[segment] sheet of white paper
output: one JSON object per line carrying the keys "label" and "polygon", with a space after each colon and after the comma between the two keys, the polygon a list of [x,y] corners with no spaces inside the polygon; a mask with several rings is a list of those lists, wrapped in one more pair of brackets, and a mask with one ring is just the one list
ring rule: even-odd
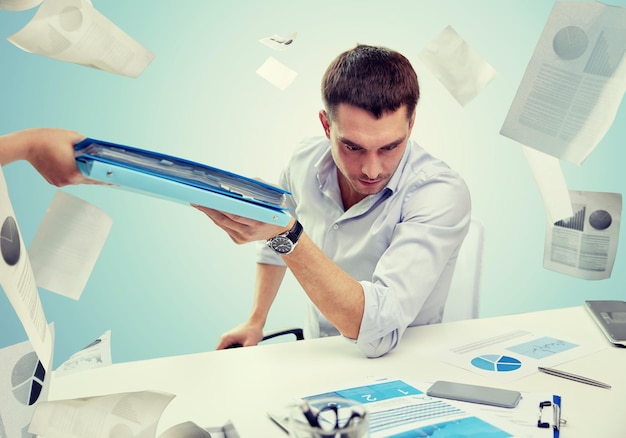
{"label": "sheet of white paper", "polygon": [[551,270],[579,278],[590,280],[597,280],[609,278],[615,261],[618,243],[622,208],[622,194],[616,193],[570,191],[571,204],[574,212],[570,218],[547,224],[544,254],[544,267]]}
{"label": "sheet of white paper", "polygon": [[[0,349],[0,437],[28,437],[27,431],[36,406],[40,403],[47,400],[52,373],[46,372],[30,342],[27,341]],[[51,323],[49,330],[53,335],[54,329]]]}
{"label": "sheet of white paper", "polygon": [[477,52],[463,40],[451,26],[447,26],[444,30],[421,50],[418,56],[421,60],[446,88],[459,103],[464,106],[477,96],[492,80],[496,75],[496,71],[490,64],[483,60]]}
{"label": "sheet of white paper", "polygon": [[82,293],[107,238],[112,224],[111,217],[95,206],[81,199],[58,189],[29,247],[29,255],[37,285],[42,288],[61,295],[78,300]]}
{"label": "sheet of white paper", "polygon": [[148,391],[140,391],[67,400],[47,401],[39,404],[36,408],[28,432],[48,438],[105,438],[118,437],[155,438],[157,425],[163,411],[175,396],[164,392]]}
{"label": "sheet of white paper", "polygon": [[96,68],[113,73],[137,78],[154,58],[153,54],[128,35],[95,9],[89,0],[44,0],[32,20],[23,28],[7,39],[15,45],[25,51],[42,55],[60,60]]}
{"label": "sheet of white paper", "polygon": [[536,183],[540,191],[543,200],[549,223],[553,223],[564,218],[572,217],[573,212],[569,196],[569,191],[561,169],[559,159],[534,149],[523,146],[523,151]]}
{"label": "sheet of white paper", "polygon": [[512,381],[538,372],[538,366],[544,366],[549,367],[581,357],[607,347],[603,345],[597,345],[577,344],[568,340],[547,334],[534,333],[523,329],[507,327],[503,328],[503,333],[494,336],[488,335],[479,339],[469,339],[450,346],[443,346],[439,351],[429,352],[442,360],[491,379],[506,382]]}
{"label": "sheet of white paper", "polygon": [[298,73],[292,70],[272,57],[270,56],[256,72],[259,75],[278,88],[284,90],[294,81],[298,74]]}
{"label": "sheet of white paper", "polygon": [[599,143],[612,124],[626,88],[626,63],[623,58],[626,47],[626,8],[606,5],[599,2],[556,2],[523,77],[500,133],[520,143],[575,164],[581,164]]}
{"label": "sheet of white paper", "polygon": [[43,1],[41,0],[0,0],[0,10],[4,10],[19,11],[25,10],[33,8],[38,5]]}
{"label": "sheet of white paper", "polygon": [[50,370],[53,350],[53,340],[39,295],[29,259],[10,200],[4,176],[0,167],[0,284],[19,318],[32,345],[46,370]]}
{"label": "sheet of white paper", "polygon": [[264,38],[259,40],[259,42],[273,49],[278,51],[282,51],[286,50],[291,47],[295,40],[297,33],[295,32],[290,35],[286,37],[284,37],[274,34],[273,36]]}
{"label": "sheet of white paper", "polygon": [[79,351],[74,354],[54,371],[55,379],[69,374],[112,365],[111,348],[111,330],[107,330],[97,339]]}

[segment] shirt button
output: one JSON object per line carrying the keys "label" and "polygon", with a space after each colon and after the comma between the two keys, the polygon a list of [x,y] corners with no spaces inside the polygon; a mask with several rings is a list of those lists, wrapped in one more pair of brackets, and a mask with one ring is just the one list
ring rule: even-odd
{"label": "shirt button", "polygon": [[339,229],[339,225],[338,224],[334,224],[333,227],[334,230],[338,230]]}

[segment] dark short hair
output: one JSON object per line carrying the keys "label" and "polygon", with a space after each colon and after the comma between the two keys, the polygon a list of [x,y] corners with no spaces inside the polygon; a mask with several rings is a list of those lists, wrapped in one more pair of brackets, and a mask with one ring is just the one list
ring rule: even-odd
{"label": "dark short hair", "polygon": [[343,52],[331,62],[322,79],[322,97],[329,116],[333,119],[336,106],[343,103],[355,106],[372,113],[376,118],[380,118],[385,112],[394,112],[405,104],[407,108],[407,118],[412,115],[419,98],[419,87],[417,75],[408,59],[401,54],[388,48],[363,45],[359,44],[353,49]]}

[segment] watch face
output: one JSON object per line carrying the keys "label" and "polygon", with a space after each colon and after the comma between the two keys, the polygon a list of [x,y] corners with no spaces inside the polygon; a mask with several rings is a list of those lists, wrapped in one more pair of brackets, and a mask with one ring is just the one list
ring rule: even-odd
{"label": "watch face", "polygon": [[281,254],[288,254],[292,250],[293,244],[291,240],[285,236],[280,235],[276,236],[270,240],[270,247],[277,252]]}

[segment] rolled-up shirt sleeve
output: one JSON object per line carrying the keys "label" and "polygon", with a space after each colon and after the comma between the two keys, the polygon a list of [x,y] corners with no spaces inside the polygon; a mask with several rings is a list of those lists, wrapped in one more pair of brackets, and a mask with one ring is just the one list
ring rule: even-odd
{"label": "rolled-up shirt sleeve", "polygon": [[438,171],[419,180],[412,190],[405,194],[400,221],[394,226],[388,248],[383,252],[375,267],[371,280],[360,280],[366,301],[357,343],[360,350],[368,357],[377,357],[385,354],[397,346],[405,330],[410,326],[441,322],[442,313],[460,246],[468,230],[470,219],[470,196],[465,184],[454,172]]}

